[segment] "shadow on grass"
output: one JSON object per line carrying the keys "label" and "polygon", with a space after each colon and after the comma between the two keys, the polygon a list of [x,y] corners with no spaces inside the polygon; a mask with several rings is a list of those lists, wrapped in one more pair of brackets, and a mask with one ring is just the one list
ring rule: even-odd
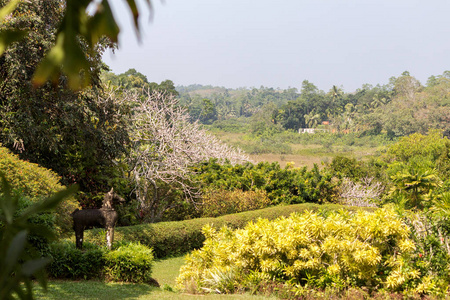
{"label": "shadow on grass", "polygon": [[258,300],[277,299],[274,297],[255,296],[247,294],[238,294],[222,295],[210,294],[202,295],[184,294],[175,292],[165,291],[159,288],[145,284],[109,283],[98,281],[71,281],[53,280],[48,283],[48,290],[46,294],[35,282],[34,294],[35,299],[52,300],[92,299],[107,300],[123,299],[144,300],[164,300],[194,299],[213,300],[230,299],[253,300]]}
{"label": "shadow on grass", "polygon": [[36,299],[97,299],[139,299],[141,296],[149,294],[156,291],[160,291],[160,289],[146,284],[118,283],[111,283],[99,281],[66,281],[56,280],[48,282],[48,288],[46,293],[41,287],[36,287],[35,292]]}

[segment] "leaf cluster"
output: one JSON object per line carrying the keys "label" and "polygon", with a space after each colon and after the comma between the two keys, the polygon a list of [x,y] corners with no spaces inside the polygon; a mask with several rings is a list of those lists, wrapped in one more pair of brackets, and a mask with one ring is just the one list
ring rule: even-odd
{"label": "leaf cluster", "polygon": [[29,222],[29,219],[38,214],[56,208],[61,201],[76,191],[76,187],[72,187],[68,189],[64,190],[19,212],[19,196],[13,194],[11,186],[7,182],[2,174],[1,179],[2,192],[0,196],[0,222],[4,225],[0,227],[0,299],[15,299],[15,295],[22,299],[32,299],[32,278],[36,278],[43,287],[46,288],[46,277],[43,271],[45,266],[50,262],[50,258],[42,258],[40,254],[32,247],[27,243],[27,237],[31,235],[51,237],[52,233],[49,227],[36,225]]}
{"label": "leaf cluster", "polygon": [[[11,44],[0,57],[0,142],[6,147],[19,154],[22,159],[26,159],[53,170],[62,176],[63,185],[78,183],[83,191],[93,196],[108,189],[108,178],[114,177],[115,166],[112,161],[124,154],[128,139],[123,119],[117,116],[126,115],[127,105],[119,106],[115,99],[111,99],[111,92],[102,85],[99,78],[101,70],[106,68],[101,59],[102,52],[108,45],[107,40],[101,40],[91,49],[86,39],[75,38],[77,45],[68,47],[72,49],[82,48],[82,59],[88,61],[90,67],[86,69],[82,78],[90,78],[90,86],[83,90],[74,91],[70,89],[70,78],[57,74],[53,83],[46,82],[38,87],[33,86],[33,77],[37,68],[55,43],[59,34],[58,27],[64,19],[70,18],[71,10],[80,8],[89,1],[68,1],[67,5],[63,5],[61,1],[51,0],[47,1],[20,1],[19,5],[8,14],[0,25],[0,30],[27,30],[26,36],[18,42]],[[70,55],[65,55],[65,59],[71,60]],[[79,14],[72,16],[76,20]],[[76,65],[77,56],[73,56]],[[0,1],[2,5],[8,1]]]}
{"label": "leaf cluster", "polygon": [[[97,44],[106,36],[111,41],[117,43],[119,31],[120,31],[110,7],[110,1],[106,0],[99,1],[85,0],[68,0],[63,4],[57,1],[38,3],[28,3],[17,0],[11,0],[6,6],[2,0],[0,14],[0,21],[7,24],[11,19],[11,15],[22,9],[31,5],[45,7],[55,5],[62,11],[57,18],[57,32],[51,32],[54,36],[54,42],[37,68],[33,73],[33,84],[39,86],[50,80],[56,83],[60,80],[61,71],[67,76],[69,86],[74,89],[87,86],[91,81],[91,60],[85,55],[96,51]],[[14,42],[18,41],[28,33],[28,28],[5,28],[0,35],[0,55]],[[134,28],[139,34],[139,9],[134,0],[125,1],[132,14]],[[146,4],[151,8],[151,0],[145,0]],[[51,15],[42,15],[43,19]],[[47,22],[48,25],[56,26]],[[81,38],[83,42],[79,43]]]}

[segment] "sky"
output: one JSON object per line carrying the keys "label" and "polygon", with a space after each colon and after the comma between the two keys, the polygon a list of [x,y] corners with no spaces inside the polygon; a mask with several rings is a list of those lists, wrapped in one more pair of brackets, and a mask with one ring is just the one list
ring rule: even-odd
{"label": "sky", "polygon": [[232,88],[246,87],[301,88],[301,82],[305,79],[327,92],[334,84],[347,92],[355,91],[364,84],[387,84],[392,76],[399,77],[405,70],[424,84],[430,75],[440,75],[450,68],[450,0],[227,0],[152,0],[153,16],[151,22],[146,6],[141,3],[142,14],[140,20],[142,31],[140,42],[131,26],[131,16],[120,0],[114,0],[113,11],[120,25],[119,48],[114,54],[108,51],[102,57],[116,75],[133,68],[147,76],[149,81],[158,83],[169,78],[176,85],[202,84]]}

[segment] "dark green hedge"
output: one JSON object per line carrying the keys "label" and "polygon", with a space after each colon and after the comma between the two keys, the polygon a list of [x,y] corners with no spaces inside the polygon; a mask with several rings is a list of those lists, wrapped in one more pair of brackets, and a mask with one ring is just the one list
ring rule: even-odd
{"label": "dark green hedge", "polygon": [[[232,228],[243,228],[250,221],[260,218],[275,219],[281,216],[288,216],[294,212],[301,212],[307,210],[311,210],[316,211],[320,210],[324,212],[342,209],[354,210],[359,209],[354,207],[347,207],[335,204],[331,204],[321,205],[309,203],[302,204],[279,206],[213,218],[202,218],[182,221],[147,224],[125,227],[117,227],[115,230],[115,242],[138,242],[153,248],[154,254],[156,258],[160,258],[180,255],[195,249],[201,248],[205,239],[202,233],[202,229],[206,224],[210,224],[214,227],[219,228],[225,225]],[[93,229],[85,232],[85,241],[101,245],[105,244],[104,235],[100,229]]]}

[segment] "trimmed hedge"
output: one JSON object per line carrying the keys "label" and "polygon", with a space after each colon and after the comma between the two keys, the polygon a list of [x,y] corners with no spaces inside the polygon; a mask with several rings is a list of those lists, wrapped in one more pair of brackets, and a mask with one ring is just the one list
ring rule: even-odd
{"label": "trimmed hedge", "polygon": [[[301,212],[306,210],[315,211],[321,211],[325,213],[342,209],[356,211],[362,208],[350,207],[334,204],[321,205],[309,203],[300,204],[285,206],[279,206],[229,215],[222,216],[217,218],[203,218],[181,221],[147,224],[125,227],[116,227],[115,232],[115,242],[138,242],[153,248],[153,252],[156,258],[160,258],[181,255],[193,250],[201,248],[205,239],[201,229],[208,224],[215,228],[219,228],[226,226],[233,229],[242,228],[249,222],[261,218],[272,220],[282,216],[288,216],[295,212]],[[101,229],[85,230],[85,241],[101,245],[105,245],[104,236]]]}
{"label": "trimmed hedge", "polygon": [[151,275],[153,263],[153,256],[152,249],[138,243],[129,243],[131,244],[124,245],[113,251],[109,252],[105,255],[106,262],[104,275],[106,279],[113,281],[120,281],[140,283],[147,283],[152,281]]}
{"label": "trimmed hedge", "polygon": [[84,243],[84,250],[76,249],[74,243],[64,241],[59,243],[51,244],[48,255],[52,258],[51,262],[46,268],[47,272],[51,278],[68,279],[83,279],[100,278],[102,275],[102,271],[105,265],[105,257],[106,251],[104,248],[88,243]]}
{"label": "trimmed hedge", "polygon": [[137,243],[122,244],[115,250],[109,251],[104,247],[89,243],[84,243],[84,249],[82,250],[76,248],[74,243],[63,241],[62,242],[51,244],[48,253],[53,260],[46,268],[48,275],[52,278],[77,280],[78,279],[85,279],[99,278],[111,281],[116,281],[142,283],[152,282],[151,275],[154,257],[151,249],[144,245]]}

